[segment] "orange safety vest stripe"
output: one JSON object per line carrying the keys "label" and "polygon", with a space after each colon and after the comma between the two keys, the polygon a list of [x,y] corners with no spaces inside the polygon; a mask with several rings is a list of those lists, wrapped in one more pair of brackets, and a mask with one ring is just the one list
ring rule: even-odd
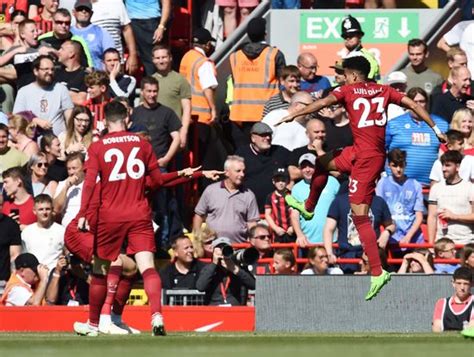
{"label": "orange safety vest stripe", "polygon": [[190,82],[192,98],[191,96],[191,114],[198,117],[198,122],[203,123],[208,123],[211,118],[211,109],[201,86],[198,74],[199,68],[206,62],[210,62],[214,68],[214,74],[216,75],[215,66],[211,60],[195,49],[192,49],[183,56],[180,66],[179,72]]}
{"label": "orange safety vest stripe", "polygon": [[31,286],[27,284],[18,278],[16,274],[12,274],[8,282],[7,283],[2,296],[0,299],[0,305],[5,305],[8,295],[13,288],[17,286],[21,286],[27,289],[31,292],[33,292]]}
{"label": "orange safety vest stripe", "polygon": [[261,53],[258,57],[252,60],[247,57],[241,49],[230,56],[230,62],[232,71],[233,85],[233,97],[230,109],[230,119],[233,121],[243,121],[247,122],[260,121],[261,119],[264,105],[270,97],[278,93],[278,80],[275,69],[276,56],[278,52],[278,49],[268,46]]}

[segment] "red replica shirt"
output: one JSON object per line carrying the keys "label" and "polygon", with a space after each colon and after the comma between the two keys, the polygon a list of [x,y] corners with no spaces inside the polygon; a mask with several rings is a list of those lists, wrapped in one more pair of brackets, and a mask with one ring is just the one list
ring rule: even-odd
{"label": "red replica shirt", "polygon": [[83,217],[90,207],[93,190],[98,176],[101,182],[99,216],[99,222],[125,222],[133,220],[144,220],[151,219],[151,210],[145,196],[145,178],[149,174],[155,187],[162,184],[162,178],[158,166],[157,160],[150,143],[135,134],[124,131],[107,134],[98,141],[93,143],[89,148],[85,166],[86,174],[82,196],[81,209],[78,216]]}
{"label": "red replica shirt", "polygon": [[335,89],[332,93],[337,99],[339,103],[343,104],[348,114],[350,120],[354,141],[354,146],[357,157],[370,157],[374,155],[385,155],[385,126],[387,122],[386,113],[386,109],[390,103],[400,105],[402,99],[405,95],[388,86],[369,82],[342,86]]}

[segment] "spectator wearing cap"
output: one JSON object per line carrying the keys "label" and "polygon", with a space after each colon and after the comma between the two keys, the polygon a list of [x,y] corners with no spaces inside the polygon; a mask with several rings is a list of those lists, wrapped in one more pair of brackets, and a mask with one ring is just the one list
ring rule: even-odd
{"label": "spectator wearing cap", "polygon": [[48,278],[48,268],[44,265],[39,263],[37,259],[33,254],[27,253],[22,253],[14,261],[16,272],[10,278],[7,284],[4,292],[0,300],[0,305],[9,306],[24,306],[28,305],[37,306],[42,305],[43,300],[45,295]]}
{"label": "spectator wearing cap", "polygon": [[206,156],[206,152],[210,137],[211,131],[210,126],[217,118],[217,113],[215,101],[215,97],[216,89],[218,84],[216,76],[216,68],[213,62],[207,57],[213,52],[215,39],[211,35],[209,31],[203,28],[197,28],[193,34],[193,48],[188,51],[182,58],[179,71],[187,80],[191,86],[191,115],[198,131],[199,149],[199,157],[202,158]]}
{"label": "spectator wearing cap", "polygon": [[153,1],[133,0],[125,0],[125,5],[129,16],[131,20],[131,24],[135,38],[140,59],[144,66],[146,76],[152,75],[155,71],[155,69],[152,58],[153,46],[159,43],[166,42],[166,32],[171,13],[172,5],[170,0]]}
{"label": "spectator wearing cap", "polygon": [[220,236],[228,236],[232,243],[241,243],[247,241],[249,228],[255,225],[259,219],[259,215],[257,203],[254,193],[243,185],[246,167],[243,157],[235,156],[229,156],[224,164],[225,178],[223,181],[212,184],[206,188],[201,196],[199,201],[195,208],[195,215],[193,221],[193,231],[198,232],[201,228],[203,223],[206,222],[208,227],[214,231]]}
{"label": "spectator wearing cap", "polygon": [[275,47],[271,46],[265,41],[266,35],[266,20],[262,18],[255,18],[248,21],[247,32],[250,42],[245,44],[238,50],[230,55],[231,75],[227,83],[227,101],[230,107],[231,133],[235,148],[249,141],[249,133],[253,124],[261,120],[265,102],[271,97],[278,93],[278,81],[281,71],[286,64],[284,54]]}
{"label": "spectator wearing cap", "polygon": [[[237,27],[238,23],[238,18],[242,24],[254,8],[258,6],[260,0],[216,0],[215,3],[222,9],[223,15],[224,33],[224,37],[228,37],[234,32]],[[237,7],[239,10],[239,14],[237,14]]]}
{"label": "spectator wearing cap", "polygon": [[[322,193],[315,209],[315,214],[311,220],[306,220],[301,217],[297,210],[291,210],[291,220],[296,236],[296,243],[303,248],[310,244],[319,243],[323,242],[323,230],[328,210],[334,198],[338,192],[340,185],[336,178],[330,176],[326,185]],[[298,162],[302,175],[303,179],[294,185],[291,194],[295,199],[304,201],[309,196],[311,179],[315,171],[316,155],[308,153],[301,156]]]}
{"label": "spectator wearing cap", "polygon": [[345,84],[346,80],[344,73],[344,69],[342,64],[342,60],[337,60],[334,65],[329,67],[334,69],[335,73],[334,77],[334,81],[333,85],[336,86],[340,86]]}
{"label": "spectator wearing cap", "polygon": [[308,120],[309,116],[300,116],[290,123],[284,123],[278,126],[275,125],[282,119],[288,115],[296,112],[304,108],[313,102],[313,97],[307,92],[300,91],[294,94],[291,99],[288,109],[277,109],[270,112],[262,119],[262,122],[267,124],[273,129],[273,135],[272,144],[282,146],[291,151],[292,151],[296,148],[304,146],[308,144],[308,139],[306,135],[306,124]]}
{"label": "spectator wearing cap", "polygon": [[237,148],[236,155],[243,157],[245,161],[246,171],[244,185],[255,193],[260,213],[264,213],[265,198],[273,191],[273,186],[271,181],[273,172],[276,167],[280,167],[287,168],[290,152],[285,148],[281,146],[272,144],[272,137],[273,131],[266,123],[258,122],[253,125],[251,129],[250,139],[251,143]]}
{"label": "spectator wearing cap", "polygon": [[205,305],[216,305],[231,306],[245,305],[247,298],[247,289],[255,289],[255,278],[248,272],[235,263],[231,256],[227,256],[223,254],[223,248],[232,244],[231,240],[226,237],[219,237],[212,242],[213,252],[212,262],[203,267],[196,283],[197,289],[205,293]]}
{"label": "spectator wearing cap", "polygon": [[327,78],[323,76],[317,75],[317,71],[319,66],[316,57],[312,53],[306,52],[302,52],[297,58],[297,67],[301,75],[300,90],[310,93],[314,99],[318,99],[322,97],[323,91],[331,87],[331,83]]}
{"label": "spectator wearing cap", "polygon": [[113,48],[115,47],[113,39],[108,32],[98,25],[90,23],[93,13],[91,0],[76,0],[72,13],[75,18],[75,25],[71,27],[71,33],[83,39],[88,45],[94,69],[99,70],[103,70],[102,58],[104,51],[109,48]]}
{"label": "spectator wearing cap", "polygon": [[294,230],[291,224],[289,207],[285,201],[285,197],[289,192],[286,186],[289,184],[290,180],[288,172],[286,168],[276,168],[273,173],[272,182],[275,190],[267,196],[265,204],[265,219],[270,227],[274,234],[274,241],[280,243],[295,242]]}
{"label": "spectator wearing cap", "polygon": [[297,67],[293,65],[288,65],[281,70],[279,78],[280,88],[279,92],[268,99],[265,103],[262,114],[262,118],[266,116],[270,112],[277,109],[287,109],[291,101],[292,96],[298,91],[300,90],[300,82],[301,76],[299,71]]}
{"label": "spectator wearing cap", "polygon": [[349,15],[342,21],[341,28],[341,36],[344,40],[344,45],[346,49],[347,53],[345,57],[357,55],[362,55],[369,61],[370,65],[370,71],[368,77],[369,80],[378,81],[380,80],[380,67],[378,62],[376,58],[367,49],[363,48],[362,43],[362,37],[365,35],[358,20],[350,15]]}
{"label": "spectator wearing cap", "polygon": [[402,69],[402,72],[406,74],[407,78],[407,88],[410,89],[414,87],[418,87],[423,89],[430,95],[435,87],[439,85],[443,82],[441,75],[433,71],[426,65],[426,61],[429,55],[428,47],[425,41],[420,39],[411,39],[408,43],[408,55],[409,63],[406,68]]}
{"label": "spectator wearing cap", "polygon": [[[439,141],[433,133],[430,127],[419,118],[413,111],[409,110],[402,115],[395,118],[387,123],[386,132],[386,140],[385,144],[387,152],[397,148],[407,152],[405,174],[408,178],[415,179],[423,185],[429,185],[430,181],[429,176],[430,170],[438,156],[440,146]],[[416,87],[411,89],[405,94],[423,108],[428,109],[428,95],[423,89]],[[443,133],[449,129],[447,122],[437,115],[430,114],[432,119]],[[388,166],[385,171],[389,175],[391,174]]]}
{"label": "spectator wearing cap", "polygon": [[[390,86],[399,92],[406,93],[407,85],[407,78],[404,72],[399,71],[396,71],[389,73],[386,79],[386,84]],[[390,103],[387,109],[387,120],[390,120],[401,115],[405,114],[405,109],[397,104]]]}

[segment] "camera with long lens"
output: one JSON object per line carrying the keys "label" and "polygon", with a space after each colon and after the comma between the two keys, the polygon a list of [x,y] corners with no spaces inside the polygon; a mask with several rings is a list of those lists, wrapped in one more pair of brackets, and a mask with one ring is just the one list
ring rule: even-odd
{"label": "camera with long lens", "polygon": [[220,248],[224,257],[226,258],[230,258],[237,264],[242,266],[246,266],[255,264],[259,258],[259,254],[256,248],[252,247],[235,251],[231,245],[230,239],[226,237],[218,237],[213,243],[214,248]]}

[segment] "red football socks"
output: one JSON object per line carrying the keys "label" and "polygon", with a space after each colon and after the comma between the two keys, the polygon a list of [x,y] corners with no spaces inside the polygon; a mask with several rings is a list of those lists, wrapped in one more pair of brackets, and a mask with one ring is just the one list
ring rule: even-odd
{"label": "red football socks", "polygon": [[157,312],[161,313],[162,308],[161,303],[161,292],[162,286],[160,277],[154,268],[149,268],[142,273],[144,284],[144,288],[149,300],[150,309],[152,317]]}
{"label": "red football socks", "polygon": [[122,266],[111,266],[108,273],[107,278],[107,292],[104,304],[101,311],[101,314],[106,315],[110,315],[113,303],[116,296],[118,283],[119,283],[121,273],[122,273]]}
{"label": "red football socks", "polygon": [[362,246],[368,258],[371,271],[371,275],[378,276],[382,274],[382,270],[380,257],[378,249],[377,240],[375,232],[372,226],[372,223],[367,215],[363,215],[359,216],[353,215],[352,218],[358,232]]}
{"label": "red football socks", "polygon": [[116,315],[122,315],[127,300],[128,300],[135,275],[127,277],[122,277],[118,284],[114,302],[112,310]]}
{"label": "red football socks", "polygon": [[328,181],[328,172],[317,164],[316,170],[313,175],[311,180],[310,191],[309,196],[305,202],[305,209],[309,212],[313,212],[315,208],[321,194]]}
{"label": "red football socks", "polygon": [[107,281],[106,276],[92,274],[92,276],[89,291],[89,324],[93,326],[98,326],[100,315],[101,309],[105,300],[107,292]]}

